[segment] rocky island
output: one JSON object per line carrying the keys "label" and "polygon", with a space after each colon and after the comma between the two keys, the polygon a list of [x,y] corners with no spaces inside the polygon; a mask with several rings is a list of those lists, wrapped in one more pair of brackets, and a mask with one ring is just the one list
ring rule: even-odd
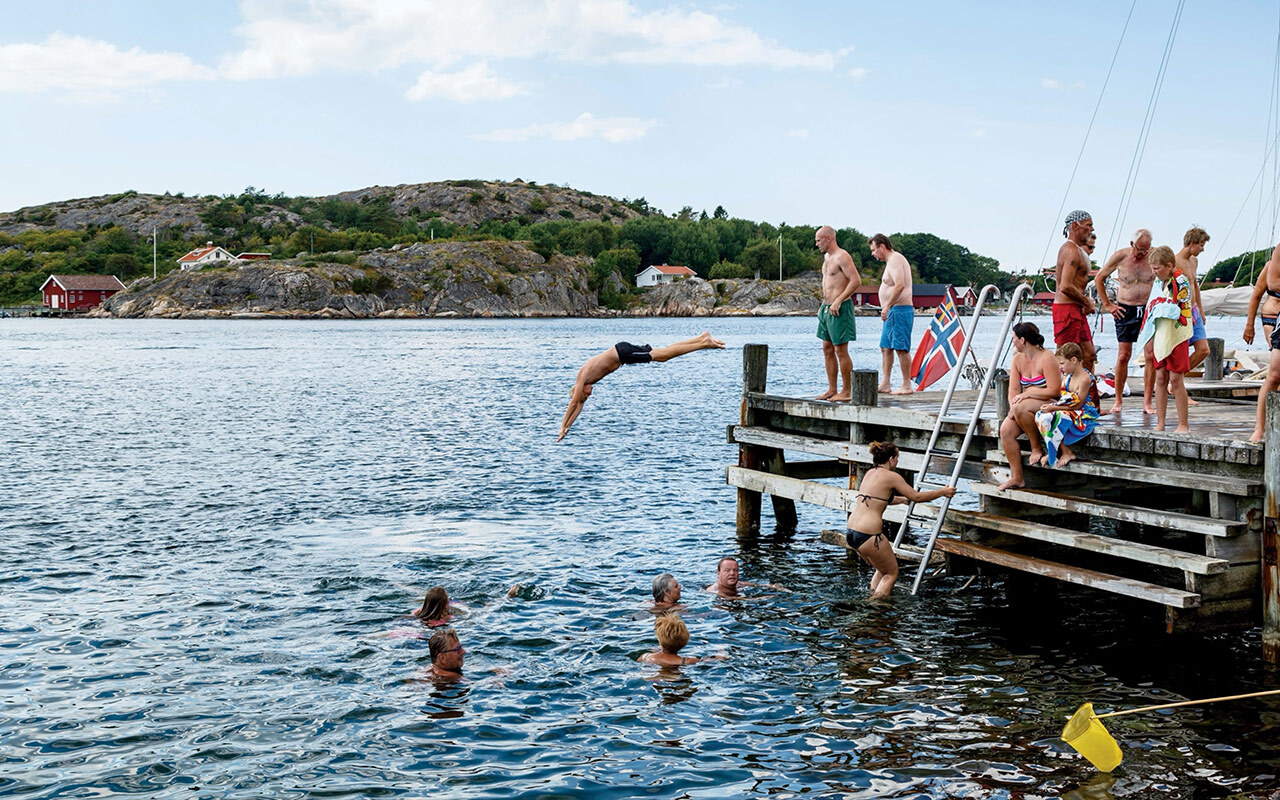
{"label": "rocky island", "polygon": [[[155,280],[141,277],[93,311],[90,316],[140,318],[352,318],[670,316],[771,316],[816,314],[820,297],[820,276],[814,271],[783,282],[730,279],[720,280],[687,279],[641,292],[622,310],[600,307],[596,291],[589,288],[593,264],[591,257],[554,254],[548,260],[520,241],[447,241],[400,245],[359,254],[346,253],[272,261],[249,261],[195,271],[175,270]],[[607,278],[620,293],[628,284],[616,271]]]}

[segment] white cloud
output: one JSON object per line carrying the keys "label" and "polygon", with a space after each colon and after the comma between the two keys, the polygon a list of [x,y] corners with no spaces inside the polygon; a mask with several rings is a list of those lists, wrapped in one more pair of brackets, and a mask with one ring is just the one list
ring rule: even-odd
{"label": "white cloud", "polygon": [[112,43],[56,32],[42,42],[0,45],[0,92],[40,92],[53,90],[70,92],[79,97],[100,100],[114,92],[139,88],[163,82],[212,79],[216,73],[195,63],[183,53],[147,53],[136,47],[122,51]]}
{"label": "white cloud", "polygon": [[416,100],[438,97],[465,103],[480,101],[501,100],[526,93],[522,86],[505,81],[490,72],[486,63],[482,61],[458,72],[444,73],[427,70],[420,74],[415,85],[404,94],[407,99]]}
{"label": "white cloud", "polygon": [[654,120],[644,120],[632,117],[596,118],[589,113],[583,113],[573,121],[566,123],[541,123],[519,128],[500,129],[473,137],[481,140],[501,142],[522,142],[534,139],[549,139],[557,141],[573,141],[598,137],[612,143],[617,143],[641,138],[658,123]]}
{"label": "white cloud", "polygon": [[673,8],[646,12],[626,0],[343,0],[242,0],[244,23],[236,30],[245,41],[245,49],[223,61],[227,74],[238,79],[308,74],[323,69],[367,71],[421,63],[438,70],[468,59],[552,57],[567,61],[739,66],[744,65],[833,69],[837,59],[835,53],[793,50],[712,14]]}
{"label": "white cloud", "polygon": [[787,136],[795,138],[805,139],[809,138],[809,129],[792,129],[787,132]]}
{"label": "white cloud", "polygon": [[862,81],[871,71],[870,69],[862,67],[857,67],[850,70],[849,73],[850,77],[855,81]]}

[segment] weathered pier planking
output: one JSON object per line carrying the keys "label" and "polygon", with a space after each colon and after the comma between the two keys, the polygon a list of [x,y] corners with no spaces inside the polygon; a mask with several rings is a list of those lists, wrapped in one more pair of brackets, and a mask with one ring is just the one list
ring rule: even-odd
{"label": "weathered pier planking", "polygon": [[[1120,419],[1105,418],[1092,435],[1074,448],[1080,459],[1058,470],[1025,465],[1026,488],[1001,492],[994,486],[1008,476],[1008,464],[997,437],[1004,411],[1007,376],[989,394],[965,460],[960,489],[936,547],[952,573],[979,572],[1000,575],[1013,571],[1146,602],[1170,633],[1262,626],[1265,658],[1280,662],[1280,532],[1280,392],[1268,398],[1268,434],[1265,444],[1249,443],[1256,406],[1237,397],[1258,387],[1224,380],[1201,383],[1190,436],[1153,430],[1154,418],[1141,414],[1141,397],[1132,397]],[[875,394],[878,374],[867,370],[854,372],[854,403],[834,403],[767,393],[767,345],[745,347],[741,423],[728,429],[728,440],[738,446],[738,464],[727,469],[726,482],[739,490],[738,529],[743,533],[759,529],[762,495],[770,494],[779,528],[797,526],[796,501],[828,509],[823,541],[844,545],[843,518],[856,500],[860,472],[871,464],[870,442],[893,441],[900,447],[899,468],[911,479],[920,468],[941,400],[940,391],[901,396]],[[941,429],[931,478],[941,485],[954,466],[978,393],[958,391]],[[921,541],[912,541],[914,529],[899,557],[919,559]],[[901,522],[905,506],[890,506],[885,521]],[[930,506],[916,507],[928,517]]]}

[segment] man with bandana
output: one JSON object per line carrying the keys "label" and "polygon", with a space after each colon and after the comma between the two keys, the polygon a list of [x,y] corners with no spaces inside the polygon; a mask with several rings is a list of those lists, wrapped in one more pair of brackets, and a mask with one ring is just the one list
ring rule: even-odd
{"label": "man with bandana", "polygon": [[1091,263],[1085,248],[1093,231],[1093,222],[1090,214],[1082,210],[1074,210],[1066,216],[1063,234],[1068,240],[1060,247],[1055,271],[1056,289],[1052,311],[1055,344],[1059,346],[1069,342],[1077,343],[1082,349],[1084,367],[1093,372],[1096,352],[1092,339],[1088,317],[1094,310],[1094,305],[1086,293]]}

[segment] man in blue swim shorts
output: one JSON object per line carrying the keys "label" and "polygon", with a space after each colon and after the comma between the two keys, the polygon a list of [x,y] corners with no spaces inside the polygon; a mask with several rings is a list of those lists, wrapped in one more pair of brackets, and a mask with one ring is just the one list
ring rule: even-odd
{"label": "man in blue swim shorts", "polygon": [[[819,308],[817,336],[822,342],[825,369],[828,380],[828,388],[824,393],[817,396],[817,400],[851,401],[852,362],[848,352],[848,343],[856,339],[853,303],[849,300],[861,284],[861,279],[850,255],[837,245],[835,230],[830,226],[824,226],[815,232],[815,246],[823,253],[822,276],[822,303]],[[842,388],[837,392],[837,375],[842,379]]]}
{"label": "man in blue swim shorts", "polygon": [[909,394],[913,391],[910,377],[911,341],[914,313],[911,268],[906,258],[894,250],[888,237],[878,232],[868,241],[872,255],[885,264],[878,293],[883,324],[880,345],[882,356],[882,379],[878,389],[881,394],[890,392],[893,364],[895,353],[901,370],[901,386],[892,394]]}
{"label": "man in blue swim shorts", "polygon": [[1207,334],[1205,328],[1198,276],[1198,256],[1203,252],[1210,237],[1202,228],[1193,227],[1184,234],[1184,247],[1175,255],[1176,265],[1184,274],[1190,283],[1192,312],[1193,333],[1189,343],[1192,349],[1190,360],[1190,369],[1195,369],[1208,356]]}

